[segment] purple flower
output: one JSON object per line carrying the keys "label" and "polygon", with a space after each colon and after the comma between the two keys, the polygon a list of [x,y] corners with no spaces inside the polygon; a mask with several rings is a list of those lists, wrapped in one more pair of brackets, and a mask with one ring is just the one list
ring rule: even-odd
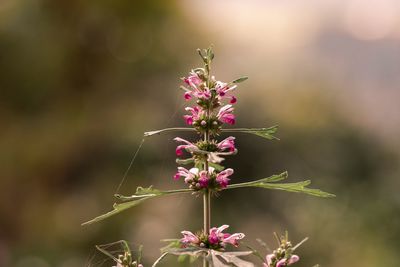
{"label": "purple flower", "polygon": [[217,175],[216,180],[222,188],[226,188],[229,183],[230,179],[228,177],[234,173],[233,169],[229,168],[227,169],[222,171]]}
{"label": "purple flower", "polygon": [[232,113],[234,109],[232,106],[233,105],[224,105],[219,111],[217,115],[217,118],[221,121],[225,123],[231,124],[231,125],[235,124],[235,117]]}
{"label": "purple flower", "polygon": [[268,254],[266,257],[266,263],[262,264],[265,266],[263,267],[272,267],[272,265],[271,265],[273,261],[275,258],[275,254],[271,253],[272,254]]}
{"label": "purple flower", "polygon": [[186,91],[184,95],[185,100],[190,100],[192,98],[191,93],[190,91]]}
{"label": "purple flower", "polygon": [[197,146],[194,144],[186,140],[179,137],[177,137],[173,139],[175,140],[173,141],[181,142],[185,143],[185,145],[181,145],[177,146],[176,150],[176,154],[177,156],[181,156],[183,153],[183,149],[187,150],[196,149],[197,149]]}
{"label": "purple flower", "polygon": [[180,232],[185,236],[179,241],[185,246],[190,245],[198,246],[202,243],[208,248],[217,249],[224,248],[227,244],[231,244],[237,247],[239,245],[238,241],[246,236],[242,233],[237,233],[231,234],[222,232],[230,226],[228,225],[223,225],[217,228],[215,227],[211,228],[208,235],[204,236],[204,234],[196,235],[189,231],[184,231]]}
{"label": "purple flower", "polygon": [[207,88],[202,89],[204,90],[197,90],[193,91],[193,95],[198,98],[202,99],[206,99],[207,100],[211,98],[211,91]]}
{"label": "purple flower", "polygon": [[198,181],[200,185],[200,187],[205,188],[208,186],[209,180],[209,173],[206,171],[202,171],[199,173],[199,177]]}
{"label": "purple flower", "polygon": [[229,234],[224,234],[224,238],[223,238],[222,242],[231,244],[236,247],[240,246],[239,245],[238,240],[240,240],[244,238],[246,236],[242,233],[236,233],[231,235]]}
{"label": "purple flower", "polygon": [[198,120],[203,114],[205,112],[198,107],[196,106],[194,107],[186,107],[185,110],[191,112],[191,115],[184,115],[185,120],[187,124],[192,125],[194,121]]}
{"label": "purple flower", "polygon": [[193,71],[191,71],[189,76],[183,79],[184,82],[191,87],[195,89],[197,89],[197,85],[198,86],[203,82],[199,76],[198,75],[198,74]]}
{"label": "purple flower", "polygon": [[192,168],[189,170],[183,167],[178,167],[178,171],[177,172],[174,176],[175,181],[176,180],[180,178],[180,177],[184,177],[185,182],[187,183],[193,180],[198,173],[198,168]]}
{"label": "purple flower", "polygon": [[228,225],[223,225],[218,228],[214,227],[210,229],[208,240],[211,244],[216,244],[221,243],[222,247],[229,243],[230,244],[234,245],[236,248],[238,245],[238,241],[246,236],[242,233],[237,233],[233,234],[223,233],[222,232],[230,226]]}
{"label": "purple flower", "polygon": [[236,85],[232,86],[228,86],[228,84],[223,82],[217,81],[215,87],[216,93],[217,91],[217,96],[220,101],[224,99],[225,98],[230,98],[230,103],[233,104],[237,102],[237,100],[235,96],[228,94],[229,92],[233,90],[237,87]]}
{"label": "purple flower", "polygon": [[191,244],[196,245],[200,243],[200,240],[196,235],[189,231],[183,231],[180,233],[182,233],[184,237],[180,240],[180,242],[187,245],[187,244]]}
{"label": "purple flower", "polygon": [[234,144],[235,137],[231,136],[229,136],[217,144],[218,149],[221,151],[226,150],[224,149],[229,149],[230,152],[234,152],[235,150],[235,142]]}
{"label": "purple flower", "polygon": [[299,261],[300,257],[299,259],[299,256],[295,255],[292,255],[289,259],[287,265],[290,265],[298,261]]}

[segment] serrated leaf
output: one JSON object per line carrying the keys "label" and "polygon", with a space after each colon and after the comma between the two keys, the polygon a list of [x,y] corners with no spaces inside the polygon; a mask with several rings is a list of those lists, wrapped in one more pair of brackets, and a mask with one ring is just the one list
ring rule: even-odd
{"label": "serrated leaf", "polygon": [[256,187],[270,189],[286,191],[290,192],[303,193],[315,196],[322,197],[335,197],[335,195],[318,189],[309,188],[306,186],[310,185],[311,181],[309,180],[299,182],[289,183],[275,183],[275,182],[286,179],[288,176],[288,172],[283,172],[283,173],[258,180],[244,183],[234,184],[228,185],[227,189],[239,188],[246,187]]}
{"label": "serrated leaf", "polygon": [[146,197],[141,199],[123,203],[119,204],[115,203],[113,206],[113,210],[111,211],[96,217],[95,218],[84,223],[82,223],[82,226],[87,225],[88,225],[101,221],[117,214],[125,210],[138,205],[145,201],[146,200],[151,198],[153,197]]}
{"label": "serrated leaf", "polygon": [[119,200],[124,202],[120,203],[114,203],[113,210],[99,216],[95,217],[95,218],[84,223],[81,225],[87,225],[95,223],[103,220],[113,216],[132,207],[136,206],[149,199],[160,196],[184,193],[190,193],[194,191],[190,189],[184,189],[172,190],[162,191],[155,189],[151,186],[147,188],[137,187],[135,194],[130,196],[125,196],[117,194],[114,196]]}
{"label": "serrated leaf", "polygon": [[233,132],[248,133],[252,134],[265,138],[269,140],[278,140],[280,139],[274,136],[278,129],[278,126],[276,125],[268,128],[238,128],[226,129],[222,129],[222,132]]}

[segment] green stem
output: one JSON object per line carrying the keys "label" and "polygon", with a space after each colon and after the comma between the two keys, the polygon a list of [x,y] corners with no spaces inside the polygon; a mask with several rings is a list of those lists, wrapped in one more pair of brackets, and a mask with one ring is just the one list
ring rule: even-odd
{"label": "green stem", "polygon": [[[204,192],[203,197],[203,226],[204,234],[208,234],[210,229],[211,221],[211,195],[209,190],[208,189]],[[208,172],[209,163],[207,158],[204,163],[204,170]],[[204,141],[209,141],[209,134],[208,130],[207,130],[204,135]],[[208,261],[204,257],[203,263],[203,267],[208,267],[209,265]],[[209,111],[207,111],[207,116],[209,113]]]}

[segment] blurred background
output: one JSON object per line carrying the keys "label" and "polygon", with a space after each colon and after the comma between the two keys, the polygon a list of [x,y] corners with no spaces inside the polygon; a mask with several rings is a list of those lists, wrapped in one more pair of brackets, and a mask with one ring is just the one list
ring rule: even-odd
{"label": "blurred background", "polygon": [[[173,196],[152,200],[103,222],[85,227],[79,224],[112,209],[113,196],[145,131],[183,125],[184,103],[180,80],[190,69],[202,65],[195,49],[214,44],[215,56],[213,70],[218,80],[230,81],[241,76],[250,76],[237,90],[237,127],[266,127],[278,124],[280,141],[271,142],[255,136],[237,134],[239,154],[225,162],[235,169],[234,183],[268,176],[288,170],[290,182],[312,178],[314,187],[337,194],[336,199],[320,199],[305,195],[258,189],[229,190],[212,202],[212,225],[230,224],[230,232],[246,232],[246,242],[257,247],[256,238],[261,238],[271,247],[275,246],[272,233],[288,230],[294,244],[306,236],[311,237],[298,251],[302,259],[296,266],[310,267],[317,263],[327,267],[350,266],[399,266],[400,226],[399,164],[400,160],[400,3],[396,0],[256,1],[223,0],[157,1],[101,1],[1,0],[0,9],[0,266],[30,267],[111,266],[113,262],[104,262],[93,246],[124,239],[132,243],[135,250],[140,243],[144,245],[145,267],[159,255],[160,239],[179,238],[181,229],[195,231],[202,227],[202,199],[189,196]],[[184,185],[171,179],[176,169],[174,133],[147,138],[119,192],[128,195],[139,185],[165,189],[180,188]],[[172,256],[163,266],[179,266]]]}

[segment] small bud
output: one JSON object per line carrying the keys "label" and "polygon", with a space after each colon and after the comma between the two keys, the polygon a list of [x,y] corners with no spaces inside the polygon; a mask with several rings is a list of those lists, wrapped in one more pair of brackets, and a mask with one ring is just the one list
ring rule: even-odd
{"label": "small bud", "polygon": [[205,243],[202,242],[198,245],[201,247],[205,247]]}
{"label": "small bud", "polygon": [[203,127],[207,125],[207,123],[204,119],[203,121],[202,119],[201,124]]}

